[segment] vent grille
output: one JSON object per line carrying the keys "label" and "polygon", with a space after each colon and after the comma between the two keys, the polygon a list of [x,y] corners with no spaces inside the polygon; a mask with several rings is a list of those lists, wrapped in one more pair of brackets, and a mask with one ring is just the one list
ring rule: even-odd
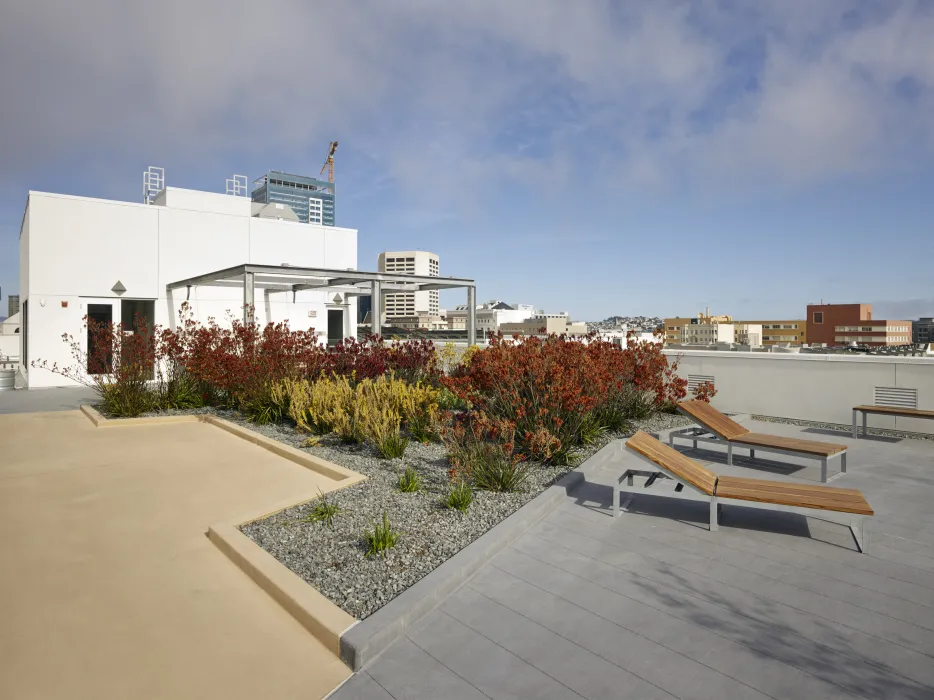
{"label": "vent grille", "polygon": [[711,385],[715,385],[714,376],[710,375],[688,374],[688,390],[689,394],[695,392],[699,385],[705,382],[709,382]]}
{"label": "vent grille", "polygon": [[902,408],[916,409],[918,405],[918,393],[917,389],[886,387],[874,387],[874,405]]}

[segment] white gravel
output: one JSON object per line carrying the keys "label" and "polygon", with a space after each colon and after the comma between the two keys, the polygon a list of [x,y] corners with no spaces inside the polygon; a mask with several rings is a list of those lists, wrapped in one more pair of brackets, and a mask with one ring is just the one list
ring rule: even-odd
{"label": "white gravel", "polygon": [[[368,476],[368,481],[328,495],[327,500],[342,509],[335,517],[332,529],[322,522],[303,522],[317,504],[317,499],[240,528],[246,535],[348,613],[359,619],[365,618],[544,490],[547,486],[572,468],[535,465],[523,492],[503,494],[477,491],[465,515],[439,505],[448,483],[448,462],[442,445],[410,443],[403,460],[380,460],[370,447],[345,445],[333,437],[322,438],[320,446],[304,447],[304,437],[285,425],[255,426],[234,414],[217,412],[263,434],[312,453]],[[364,533],[385,513],[402,538],[384,559],[377,556],[365,557]],[[681,416],[659,414],[637,424],[638,428],[655,431],[688,424]],[[407,465],[413,467],[421,477],[422,491],[415,493],[401,493],[396,481]],[[612,439],[628,436],[631,432],[605,436],[600,443],[579,454],[583,460]]]}

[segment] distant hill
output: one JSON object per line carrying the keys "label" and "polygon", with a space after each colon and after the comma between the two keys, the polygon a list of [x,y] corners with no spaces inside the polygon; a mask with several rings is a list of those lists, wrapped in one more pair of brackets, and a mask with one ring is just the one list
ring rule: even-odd
{"label": "distant hill", "polygon": [[653,330],[657,327],[663,325],[663,321],[660,317],[640,316],[623,316],[613,315],[601,321],[587,321],[588,328],[592,330],[611,329],[622,327],[633,328],[640,328],[646,330]]}

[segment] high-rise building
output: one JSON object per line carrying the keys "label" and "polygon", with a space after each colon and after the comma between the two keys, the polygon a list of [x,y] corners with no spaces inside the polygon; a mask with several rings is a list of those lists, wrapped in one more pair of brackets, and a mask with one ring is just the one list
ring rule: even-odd
{"label": "high-rise building", "polygon": [[8,312],[7,316],[11,317],[20,312],[20,295],[8,295]]}
{"label": "high-rise building", "polygon": [[335,196],[334,183],[305,176],[292,175],[279,171],[270,171],[266,174],[254,181],[254,188],[252,192],[252,201],[265,204],[274,203],[286,204],[293,210],[301,222],[335,227]]}
{"label": "high-rise building", "polygon": [[[422,314],[437,316],[440,311],[438,290],[395,293],[385,294],[383,310],[386,321],[400,317],[410,317]],[[378,272],[385,272],[437,277],[439,273],[439,259],[436,254],[424,251],[381,252],[378,257]]]}
{"label": "high-rise building", "polygon": [[917,344],[934,343],[934,317],[923,317],[912,323],[912,341]]}

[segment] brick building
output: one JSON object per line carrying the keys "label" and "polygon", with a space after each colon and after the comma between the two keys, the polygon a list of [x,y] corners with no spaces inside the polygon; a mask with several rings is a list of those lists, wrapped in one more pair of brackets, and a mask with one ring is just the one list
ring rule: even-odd
{"label": "brick building", "polygon": [[855,344],[873,347],[905,345],[912,343],[912,322],[901,320],[873,320],[872,315],[872,306],[868,304],[815,304],[807,306],[807,339],[810,344],[824,344],[828,346]]}

